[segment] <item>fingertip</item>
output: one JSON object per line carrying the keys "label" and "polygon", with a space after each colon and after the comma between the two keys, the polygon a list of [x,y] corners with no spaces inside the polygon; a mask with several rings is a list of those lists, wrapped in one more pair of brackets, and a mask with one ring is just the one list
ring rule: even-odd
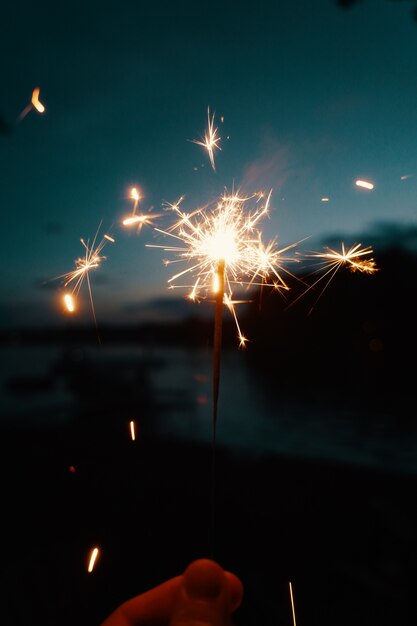
{"label": "fingertip", "polygon": [[243,584],[239,578],[234,574],[226,570],[225,575],[229,583],[230,603],[230,611],[233,612],[241,605],[243,598],[244,591]]}
{"label": "fingertip", "polygon": [[190,564],[186,569],[184,573],[184,586],[188,596],[194,598],[211,600],[217,598],[220,594],[224,585],[225,577],[225,572],[217,563],[209,559],[198,559]]}

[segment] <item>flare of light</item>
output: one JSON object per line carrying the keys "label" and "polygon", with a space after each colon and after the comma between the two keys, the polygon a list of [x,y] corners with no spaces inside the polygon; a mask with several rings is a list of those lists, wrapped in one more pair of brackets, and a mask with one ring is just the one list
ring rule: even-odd
{"label": "flare of light", "polygon": [[104,238],[107,240],[112,243],[115,243],[115,239],[111,236],[107,234],[106,235],[105,233]]}
{"label": "flare of light", "polygon": [[130,429],[131,437],[132,441],[135,441],[136,437],[135,432],[135,422],[132,420],[131,419],[129,426],[130,424]]}
{"label": "flare of light", "polygon": [[64,304],[65,307],[68,312],[71,313],[75,312],[76,307],[75,306],[75,302],[72,294],[65,294],[63,298]]}
{"label": "flare of light", "polygon": [[192,140],[192,142],[203,147],[207,150],[212,168],[215,172],[215,167],[214,152],[216,149],[221,150],[221,148],[219,145],[221,138],[218,134],[218,128],[214,128],[214,120],[215,116],[214,113],[210,119],[210,110],[208,106],[208,125],[203,140]]}
{"label": "flare of light", "polygon": [[139,202],[142,198],[139,190],[135,187],[131,187],[129,191],[129,196],[133,201],[133,206],[131,214],[127,217],[122,220],[122,225],[128,227],[133,226],[137,226],[137,231],[140,233],[144,225],[152,225],[155,219],[161,215],[157,214],[141,214],[137,213]]}
{"label": "flare of light", "polygon": [[293,622],[293,626],[296,626],[296,622],[295,609],[293,593],[292,584],[290,580],[289,584],[290,598],[291,602],[292,614]]}
{"label": "flare of light", "polygon": [[[179,208],[183,197],[174,204],[166,204],[174,212],[178,219],[168,230],[154,229],[175,240],[175,245],[155,245],[147,244],[147,247],[160,248],[174,254],[176,259],[163,261],[167,264],[184,262],[187,266],[173,275],[168,281],[170,288],[182,288],[189,289],[188,297],[195,302],[209,294],[216,295],[219,289],[219,264],[224,265],[224,285],[223,302],[235,318],[240,344],[242,348],[247,340],[241,333],[235,313],[234,289],[238,286],[248,288],[255,285],[264,285],[285,290],[289,289],[283,277],[284,273],[290,274],[282,265],[283,261],[289,261],[282,255],[297,244],[293,244],[281,249],[276,249],[275,242],[263,243],[259,223],[268,213],[271,191],[267,195],[258,193],[245,197],[236,192],[229,195],[225,193],[216,202],[188,213]],[[178,284],[179,279],[192,277],[193,283]]]}
{"label": "flare of light", "polygon": [[327,197],[322,197],[321,200],[323,202],[329,202],[329,198]]}
{"label": "flare of light", "polygon": [[43,113],[45,110],[45,106],[40,102],[39,97],[40,90],[37,86],[33,91],[31,99],[31,102],[33,106],[39,113]]}
{"label": "flare of light", "polygon": [[327,279],[323,288],[316,301],[320,298],[336,274],[343,266],[347,267],[350,271],[371,274],[373,274],[378,271],[375,260],[368,257],[374,252],[371,246],[363,247],[360,243],[352,245],[348,250],[342,241],[340,253],[326,246],[324,248],[325,252],[316,252],[305,255],[308,258],[318,258],[317,267],[312,273],[324,272],[308,289],[295,300],[293,304],[307,292],[312,289],[323,280]]}
{"label": "flare of light", "polygon": [[137,188],[136,187],[132,187],[130,190],[130,196],[135,202],[139,202],[140,198],[140,194]]}
{"label": "flare of light", "polygon": [[93,548],[90,554],[89,562],[88,567],[88,571],[90,574],[93,570],[99,553],[99,549],[96,547],[94,548]]}
{"label": "flare of light", "polygon": [[358,180],[355,181],[356,186],[364,188],[370,190],[374,189],[374,184],[367,181],[358,179]]}

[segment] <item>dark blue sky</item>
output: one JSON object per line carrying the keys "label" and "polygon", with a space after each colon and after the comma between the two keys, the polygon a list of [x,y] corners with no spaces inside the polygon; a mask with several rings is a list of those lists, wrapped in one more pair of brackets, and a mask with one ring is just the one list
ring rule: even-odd
{"label": "dark blue sky", "polygon": [[[39,85],[47,111],[43,116],[32,111],[11,133],[0,135],[2,254],[0,320],[3,326],[40,321],[53,324],[61,319],[56,303],[62,282],[49,280],[73,268],[74,260],[83,253],[79,238],[91,238],[102,220],[102,233],[111,228],[117,243],[105,246],[106,260],[91,278],[98,320],[131,321],[144,317],[149,299],[171,296],[166,281],[171,275],[162,263],[165,253],[144,247],[148,243],[162,243],[151,228],[143,228],[141,235],[124,230],[119,221],[132,207],[126,196],[130,185],[140,186],[145,196],[141,209],[159,212],[163,203],[185,195],[183,206],[190,209],[213,200],[233,184],[249,193],[262,188],[273,188],[270,216],[263,224],[264,240],[276,238],[282,246],[309,236],[302,248],[315,249],[331,237],[374,246],[377,259],[378,227],[391,222],[404,231],[417,225],[417,24],[411,17],[412,2],[367,1],[344,11],[331,0],[303,1],[285,0],[278,3],[260,2],[247,6],[237,3],[155,2],[143,8],[140,3],[5,3],[0,28],[1,87],[0,110],[3,119],[12,124],[29,100],[34,87]],[[208,105],[214,111],[222,140],[214,173],[203,150],[188,140],[200,138],[205,129]],[[371,192],[355,187],[355,178],[369,178],[376,186]],[[82,296],[88,314],[88,293],[83,289]]]}

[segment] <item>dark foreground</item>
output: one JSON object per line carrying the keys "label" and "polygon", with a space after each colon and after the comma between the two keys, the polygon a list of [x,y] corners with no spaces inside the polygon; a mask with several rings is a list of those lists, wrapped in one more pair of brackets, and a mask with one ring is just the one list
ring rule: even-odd
{"label": "dark foreground", "polygon": [[[206,446],[142,437],[133,442],[126,437],[106,437],[99,429],[15,430],[9,427],[1,431],[2,487],[2,535],[1,546],[3,577],[2,624],[9,625],[97,626],[119,603],[179,573],[195,558],[213,556],[222,566],[238,574],[245,585],[245,600],[234,618],[237,626],[289,626],[292,622],[288,585],[292,581],[298,625],[302,626],[370,626],[415,625],[417,621],[416,591],[417,579],[417,477],[384,474],[293,459],[237,456],[217,445],[214,526],[211,505],[212,451],[210,443]],[[96,544],[102,550],[93,573],[87,573],[88,553]]]}

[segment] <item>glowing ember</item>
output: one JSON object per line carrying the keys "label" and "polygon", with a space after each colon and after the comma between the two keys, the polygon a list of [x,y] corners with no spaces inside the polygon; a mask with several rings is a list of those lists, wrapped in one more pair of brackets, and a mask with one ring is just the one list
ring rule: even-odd
{"label": "glowing ember", "polygon": [[41,113],[45,112],[45,106],[40,102],[39,97],[40,89],[37,87],[33,90],[30,103],[27,105],[19,115],[16,121],[17,124],[26,117],[30,111],[34,109]]}
{"label": "glowing ember", "polygon": [[99,549],[96,547],[94,548],[93,548],[90,554],[89,562],[88,567],[88,571],[90,574],[93,570],[99,553]]}
{"label": "glowing ember", "polygon": [[63,298],[64,303],[66,310],[70,313],[76,312],[75,311],[75,303],[72,294],[65,294]]}
{"label": "glowing ember", "polygon": [[33,91],[32,95],[31,102],[33,106],[39,113],[43,113],[45,110],[45,106],[40,102],[39,97],[40,89],[36,87]]}
{"label": "glowing ember", "polygon": [[203,147],[207,150],[212,168],[215,171],[214,150],[216,149],[221,150],[220,146],[218,145],[221,139],[217,133],[218,129],[214,127],[214,114],[210,119],[210,111],[208,107],[208,127],[203,140],[192,140],[192,142]]}
{"label": "glowing ember", "polygon": [[364,180],[359,180],[359,179],[355,181],[356,186],[364,188],[370,190],[374,189],[374,184]]}
{"label": "glowing ember", "polygon": [[135,422],[132,420],[129,425],[130,425],[131,438],[134,442],[136,438],[135,433]]}

